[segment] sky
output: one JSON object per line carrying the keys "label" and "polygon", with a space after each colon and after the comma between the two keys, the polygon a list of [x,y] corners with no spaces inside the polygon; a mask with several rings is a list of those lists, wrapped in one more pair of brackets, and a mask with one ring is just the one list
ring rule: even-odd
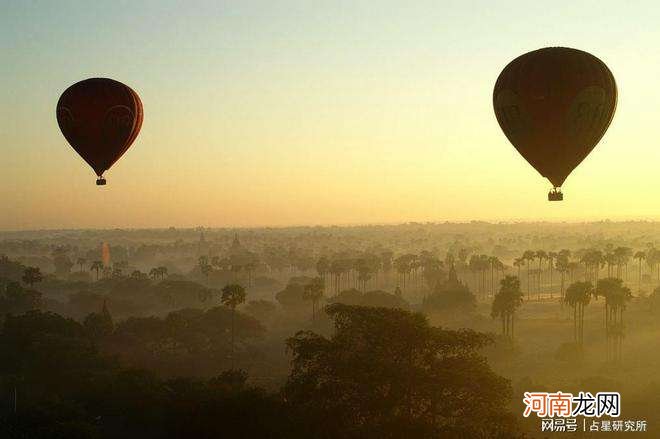
{"label": "sky", "polygon": [[[326,0],[144,1],[0,1],[0,149],[1,230],[56,228],[231,227],[484,220],[499,221],[540,220],[660,219],[660,147],[660,55],[660,4],[656,1],[456,1]],[[546,46],[568,46],[588,51],[606,62],[617,80],[620,100],[611,126],[602,141],[564,183],[565,202],[549,203],[546,196],[551,185],[526,163],[502,134],[492,111],[492,87],[502,68],[517,55]],[[145,113],[142,131],[131,148],[105,175],[109,185],[97,188],[94,173],[60,135],[54,108],[61,93],[70,85],[88,77],[109,77],[130,85],[141,97]]]}

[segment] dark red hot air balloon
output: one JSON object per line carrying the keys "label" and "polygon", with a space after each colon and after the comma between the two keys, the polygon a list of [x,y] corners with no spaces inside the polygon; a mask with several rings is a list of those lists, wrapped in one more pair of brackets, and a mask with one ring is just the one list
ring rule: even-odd
{"label": "dark red hot air balloon", "polygon": [[136,92],[124,84],[108,78],[90,78],[74,84],[65,90],[58,101],[56,112],[58,124],[65,138],[81,157],[91,166],[98,176],[97,185],[105,185],[103,173],[111,167],[128,149],[137,137],[143,121],[143,111],[140,99]]}
{"label": "dark red hot air balloon", "polygon": [[584,51],[560,47],[551,47],[529,52],[511,61],[500,74],[494,87],[493,104],[498,123],[509,140],[523,157],[543,176],[549,179],[555,188],[548,194],[551,201],[564,199],[560,188],[568,176],[590,153],[605,133],[614,115],[617,99],[617,90],[614,77],[606,65],[598,58]]}

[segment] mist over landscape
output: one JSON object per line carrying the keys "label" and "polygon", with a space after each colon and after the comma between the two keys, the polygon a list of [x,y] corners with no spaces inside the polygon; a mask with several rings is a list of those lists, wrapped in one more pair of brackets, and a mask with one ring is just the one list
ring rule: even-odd
{"label": "mist over landscape", "polygon": [[[413,223],[377,226],[240,229],[147,229],[20,231],[0,233],[0,269],[3,360],[1,370],[4,396],[18,389],[17,400],[4,397],[6,408],[16,403],[22,416],[11,418],[11,429],[36,419],[31,431],[94,432],[111,437],[127,434],[137,437],[212,437],[217,433],[241,437],[398,437],[406,431],[423,436],[434,432],[452,437],[538,437],[538,419],[521,417],[525,391],[620,391],[623,417],[656,422],[660,275],[660,229],[655,222],[600,222],[592,223]],[[423,412],[403,410],[410,404],[437,407],[432,419]],[[587,281],[596,295],[585,300],[575,289]],[[421,352],[439,348],[430,370]],[[421,355],[410,364],[406,358],[408,348]],[[444,389],[439,400],[431,390],[439,384]],[[432,349],[425,337],[440,337]],[[403,388],[390,387],[402,379],[408,384]],[[343,421],[328,422],[329,413]]]}

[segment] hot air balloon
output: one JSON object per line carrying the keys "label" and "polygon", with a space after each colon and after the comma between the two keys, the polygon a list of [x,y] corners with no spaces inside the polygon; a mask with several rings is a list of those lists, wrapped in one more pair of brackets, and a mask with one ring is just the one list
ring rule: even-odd
{"label": "hot air balloon", "polygon": [[59,126],[65,138],[73,148],[92,168],[98,176],[97,185],[105,185],[106,181],[103,175],[128,149],[137,137],[143,121],[143,111],[140,99],[136,92],[120,82],[106,78],[90,78],[72,85],[63,92],[57,104],[56,115]]}
{"label": "hot air balloon", "polygon": [[508,139],[518,151],[538,172],[552,182],[553,188],[547,196],[550,201],[563,200],[561,186],[569,175],[590,153],[605,133],[613,117],[617,101],[617,90],[614,77],[606,65],[598,58],[581,50],[559,47],[549,47],[526,53],[510,62],[499,75],[493,91],[493,104],[498,123]]}

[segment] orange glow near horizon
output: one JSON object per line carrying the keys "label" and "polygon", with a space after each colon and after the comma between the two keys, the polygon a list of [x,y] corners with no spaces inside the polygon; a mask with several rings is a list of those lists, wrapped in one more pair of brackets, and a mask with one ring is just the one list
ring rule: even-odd
{"label": "orange glow near horizon", "polygon": [[[404,7],[396,2],[359,2],[351,7],[288,4],[287,13],[252,0],[243,4],[205,4],[194,11],[164,2],[160,7],[143,5],[123,13],[109,3],[82,9],[71,6],[12,4],[1,19],[0,37],[9,42],[7,69],[0,73],[3,82],[0,137],[4,152],[0,170],[0,195],[6,209],[0,220],[0,229],[115,227],[224,226],[381,223],[457,220],[575,220],[660,218],[660,208],[653,195],[660,186],[657,112],[660,90],[656,85],[660,62],[655,53],[659,37],[655,4],[631,6],[609,1],[597,10],[565,1],[553,11],[540,13],[540,6],[516,1],[507,6],[422,3]],[[500,131],[492,111],[491,92],[499,71],[518,54],[552,44],[585,49],[607,62],[619,85],[619,106],[607,135],[564,185],[565,202],[547,203],[548,184],[516,152]],[[142,132],[131,149],[107,174],[108,186],[96,187],[94,174],[61,137],[53,112],[60,93],[72,83],[90,76],[108,76],[124,82],[139,92],[146,112]],[[89,24],[91,16],[108,17],[101,30]]]}

